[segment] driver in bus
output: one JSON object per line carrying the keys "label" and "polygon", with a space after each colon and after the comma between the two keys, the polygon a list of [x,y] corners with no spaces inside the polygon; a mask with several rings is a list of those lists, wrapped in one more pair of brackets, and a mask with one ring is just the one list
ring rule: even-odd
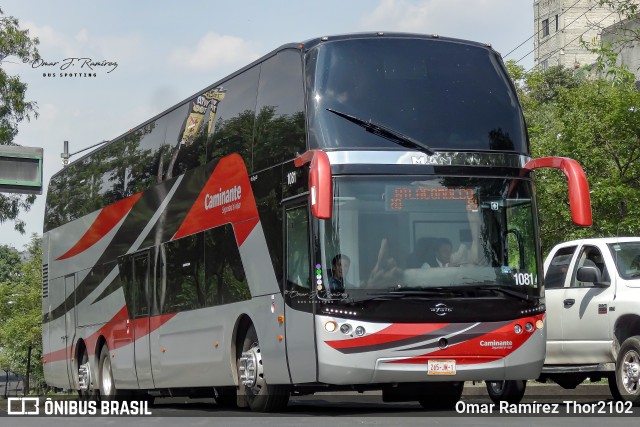
{"label": "driver in bus", "polygon": [[339,294],[345,292],[345,285],[349,285],[345,277],[348,273],[350,265],[350,258],[346,255],[342,254],[338,254],[332,259],[331,268],[331,273],[329,279],[329,289],[332,294]]}

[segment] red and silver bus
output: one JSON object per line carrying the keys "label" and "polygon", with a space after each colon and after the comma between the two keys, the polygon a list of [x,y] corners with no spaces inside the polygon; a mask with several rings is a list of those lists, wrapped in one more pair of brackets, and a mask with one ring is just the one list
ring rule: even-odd
{"label": "red and silver bus", "polygon": [[52,177],[48,190],[43,239],[43,335],[45,380],[50,385],[108,399],[120,396],[203,395],[263,412],[284,408],[291,395],[337,390],[381,390],[385,401],[419,401],[424,407],[451,406],[459,399],[465,380],[507,381],[538,378],[545,352],[545,307],[532,170],[542,166],[562,169],[567,177],[573,220],[583,226],[591,222],[588,186],[580,165],[568,158],[531,159],[526,128],[516,94],[499,55],[488,45],[436,36],[374,33],[325,37],[281,47],[65,167]]}

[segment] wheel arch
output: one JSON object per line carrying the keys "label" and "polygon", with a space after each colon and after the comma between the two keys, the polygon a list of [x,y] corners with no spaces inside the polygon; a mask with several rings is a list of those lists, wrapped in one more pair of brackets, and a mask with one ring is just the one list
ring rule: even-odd
{"label": "wheel arch", "polygon": [[246,334],[250,327],[254,325],[254,323],[250,316],[246,314],[242,314],[237,318],[233,329],[231,342],[230,357],[233,378],[236,385],[238,385],[239,381],[237,373],[238,372],[237,361],[242,351],[243,342]]}
{"label": "wheel arch", "polygon": [[624,341],[630,337],[640,335],[640,315],[634,314],[625,314],[617,319],[614,326],[614,356],[617,357],[620,348]]}

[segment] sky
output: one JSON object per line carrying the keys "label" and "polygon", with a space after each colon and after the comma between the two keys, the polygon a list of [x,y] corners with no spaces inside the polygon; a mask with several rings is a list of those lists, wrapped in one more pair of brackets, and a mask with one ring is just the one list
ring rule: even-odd
{"label": "sky", "polygon": [[[70,152],[74,153],[101,141],[115,138],[281,45],[327,35],[360,32],[395,31],[434,34],[489,43],[507,60],[512,58],[528,69],[533,66],[533,0],[330,0],[307,2],[284,0],[182,0],[91,1],[62,0],[51,2],[28,0],[3,0],[0,6],[4,14],[18,19],[21,27],[40,40],[38,49],[45,64],[23,63],[9,56],[1,65],[11,75],[16,75],[28,85],[27,100],[37,102],[39,117],[20,124],[18,136],[14,141],[19,145],[44,148],[44,190],[30,211],[21,215],[26,222],[26,233],[22,235],[14,230],[11,222],[0,223],[0,244],[7,244],[21,250],[29,241],[32,233],[42,234],[46,189],[52,175],[62,168],[63,141],[69,141]],[[60,75],[72,73],[96,73],[95,77]],[[66,62],[73,64],[62,70],[66,58],[91,58]],[[86,152],[70,158],[78,158]]]}

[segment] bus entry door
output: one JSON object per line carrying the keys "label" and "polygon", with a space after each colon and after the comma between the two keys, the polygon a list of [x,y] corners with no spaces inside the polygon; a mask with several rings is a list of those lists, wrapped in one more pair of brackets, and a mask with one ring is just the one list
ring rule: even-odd
{"label": "bus entry door", "polygon": [[154,384],[151,367],[150,342],[150,311],[149,313],[151,287],[150,278],[150,265],[149,252],[139,253],[133,256],[133,269],[132,273],[133,279],[133,295],[135,311],[134,318],[134,355],[138,384],[141,389],[154,388]]}
{"label": "bus entry door", "polygon": [[285,279],[284,283],[286,348],[290,375],[293,383],[313,382],[317,380],[313,306],[314,296],[310,260],[309,227],[308,209],[306,203],[301,206],[285,207],[285,242],[284,249]]}

